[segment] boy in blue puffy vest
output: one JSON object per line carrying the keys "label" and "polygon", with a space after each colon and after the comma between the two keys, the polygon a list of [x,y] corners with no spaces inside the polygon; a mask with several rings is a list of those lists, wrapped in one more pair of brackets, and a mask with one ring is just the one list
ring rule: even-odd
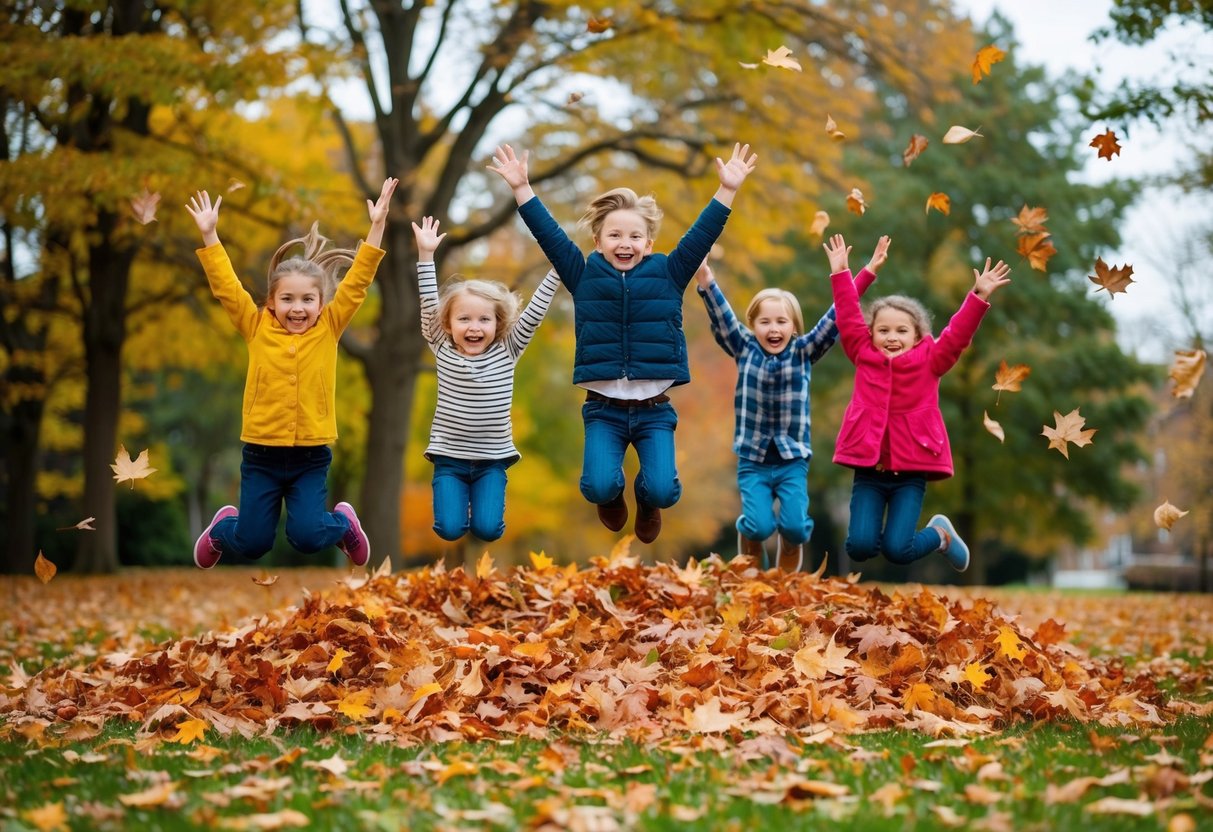
{"label": "boy in blue puffy vest", "polygon": [[596,246],[588,257],[581,252],[534,193],[529,182],[526,151],[519,157],[508,144],[497,148],[490,170],[500,174],[513,191],[520,215],[574,299],[576,344],[573,382],[588,392],[582,412],[586,436],[580,490],[587,500],[597,505],[600,521],[613,532],[622,529],[629,516],[624,494],[623,458],[629,444],[636,448],[640,468],[634,484],[636,503],[635,535],[646,544],[656,539],[661,529],[661,509],[674,505],[682,495],[675,462],[674,437],[678,417],[665,390],[690,381],[682,322],[682,295],[724,227],[735,193],[756,165],[757,156],[749,153],[749,145],[735,145],[729,162],[715,159],[720,185],[713,199],[669,255],[652,253],[662,212],[652,196],[639,197],[630,188],[613,189],[592,200],[580,223],[591,230]]}

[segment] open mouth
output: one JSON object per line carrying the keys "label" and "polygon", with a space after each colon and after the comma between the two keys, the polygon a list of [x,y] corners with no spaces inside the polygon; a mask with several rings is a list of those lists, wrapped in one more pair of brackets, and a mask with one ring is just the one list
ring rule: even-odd
{"label": "open mouth", "polygon": [[632,253],[624,253],[616,252],[615,257],[616,261],[621,264],[626,264],[631,263],[635,255]]}

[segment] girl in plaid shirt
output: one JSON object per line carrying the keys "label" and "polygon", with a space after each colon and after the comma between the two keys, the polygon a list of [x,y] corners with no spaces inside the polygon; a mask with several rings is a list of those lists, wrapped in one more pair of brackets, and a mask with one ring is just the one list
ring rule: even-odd
{"label": "girl in plaid shirt", "polygon": [[[743,510],[736,522],[739,552],[761,560],[765,558],[764,541],[778,530],[776,557],[779,567],[790,573],[802,569],[804,545],[811,535],[813,522],[808,513],[807,472],[811,455],[809,391],[811,368],[833,345],[839,336],[833,305],[806,335],[798,299],[788,291],[769,287],[757,293],[747,307],[744,326],[729,305],[706,260],[696,273],[697,291],[704,300],[717,342],[739,365],[735,394],[735,430],[733,448],[738,457],[738,485]],[[876,278],[876,273],[886,260],[889,238],[882,236],[868,264],[855,279],[856,292],[861,295]]]}

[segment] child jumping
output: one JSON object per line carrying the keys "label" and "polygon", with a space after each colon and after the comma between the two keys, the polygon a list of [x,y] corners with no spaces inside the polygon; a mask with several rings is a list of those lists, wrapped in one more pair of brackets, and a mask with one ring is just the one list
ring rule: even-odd
{"label": "child jumping", "polygon": [[918,301],[902,296],[882,297],[871,303],[866,320],[848,266],[850,249],[841,235],[833,235],[824,247],[829,260],[838,327],[846,355],[856,366],[854,390],[839,432],[834,462],[855,469],[846,550],[852,560],[863,561],[881,554],[894,563],[909,564],[933,552],[941,551],[955,570],[964,572],[970,563],[970,551],[946,516],[935,514],[924,528],[915,532],[928,480],[946,479],[954,473],[949,441],[938,402],[939,382],[970,343],[990,304],[989,299],[997,289],[1009,283],[1010,268],[1001,260],[991,268],[989,257],[982,272],[973,269],[975,285],[937,339],[931,335],[928,313]]}
{"label": "child jumping", "polygon": [[[704,301],[717,343],[737,361],[738,373],[735,391],[735,427],[733,449],[738,458],[737,476],[742,512],[736,521],[739,553],[753,557],[761,565],[765,559],[764,541],[778,529],[776,560],[782,570],[793,573],[802,569],[804,545],[812,535],[813,522],[808,512],[807,472],[811,456],[810,431],[810,369],[835,343],[839,334],[833,305],[806,335],[800,303],[792,293],[778,288],[764,288],[750,300],[743,325],[734,313],[706,260],[696,274],[697,290]],[[875,279],[877,271],[887,259],[889,237],[881,237],[870,260],[855,279],[857,295],[862,295]]]}
{"label": "child jumping", "polygon": [[[358,250],[323,250],[328,241],[319,236],[316,224],[306,237],[290,240],[277,250],[269,265],[266,304],[259,309],[236,275],[216,232],[222,196],[212,204],[207,191],[198,191],[186,207],[198,226],[205,247],[197,251],[212,291],[248,345],[249,361],[243,400],[240,509],[229,505],[220,508],[194,545],[194,561],[201,569],[213,568],[226,553],[257,559],[272,548],[284,499],[287,540],[299,551],[307,554],[337,545],[355,566],[367,564],[371,548],[352,505],[340,501],[332,512],[327,511],[327,473],[333,456],[329,444],[336,440],[335,389],[338,339],[366,297],[384,251],[379,248],[397,178],[387,178],[376,202],[367,201],[371,226]],[[335,269],[353,263],[334,291]],[[283,259],[288,250],[302,244],[304,256]]]}
{"label": "child jumping", "polygon": [[513,443],[510,410],[512,401],[515,367],[545,316],[560,281],[555,271],[549,271],[519,316],[519,297],[501,282],[481,280],[449,280],[439,296],[434,255],[445,234],[438,234],[439,221],[424,216],[421,225],[412,224],[418,248],[418,270],[422,333],[436,357],[437,403],[425,456],[434,463],[433,488],[434,533],[451,542],[468,533],[484,541],[497,540],[503,535],[507,468],[521,458]]}
{"label": "child jumping", "polygon": [[640,197],[629,188],[616,188],[593,199],[580,222],[592,232],[595,248],[588,258],[576,247],[531,189],[525,151],[519,158],[508,144],[497,148],[490,170],[500,174],[512,190],[522,218],[574,298],[576,340],[573,382],[588,391],[582,413],[586,433],[580,491],[597,508],[600,521],[613,532],[622,529],[628,518],[622,462],[628,445],[635,446],[640,468],[634,483],[636,503],[635,536],[646,544],[656,539],[661,529],[661,509],[674,505],[681,496],[673,442],[678,417],[665,391],[690,380],[682,321],[682,297],[697,269],[722,231],[736,192],[756,165],[757,157],[739,143],[728,162],[715,159],[720,185],[713,198],[669,255],[652,253],[662,213],[652,196]]}

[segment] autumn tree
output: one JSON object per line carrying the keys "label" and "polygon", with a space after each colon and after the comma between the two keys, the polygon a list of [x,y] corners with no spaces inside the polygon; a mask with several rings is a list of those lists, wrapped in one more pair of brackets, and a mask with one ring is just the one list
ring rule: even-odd
{"label": "autumn tree", "polygon": [[[324,13],[307,14],[301,24],[307,41],[348,46],[371,112],[381,158],[351,136],[348,153],[360,190],[366,193],[384,171],[400,177],[400,211],[385,242],[388,253],[377,280],[382,299],[375,338],[347,345],[365,368],[372,397],[360,510],[378,555],[399,552],[402,467],[423,347],[417,328],[418,307],[409,216],[435,215],[451,233],[440,255],[455,263],[475,259],[478,243],[514,222],[515,208],[506,191],[484,169],[494,144],[504,140],[531,151],[531,180],[561,218],[570,219],[601,188],[623,184],[659,194],[667,216],[660,245],[669,246],[711,193],[711,159],[735,140],[751,141],[763,160],[725,235],[742,271],[775,251],[770,244],[786,229],[808,222],[805,211],[823,182],[838,175],[839,151],[818,128],[828,109],[847,124],[858,121],[871,79],[914,92],[936,86],[963,63],[955,21],[949,4],[927,0],[825,5],[801,0],[761,5],[714,0],[691,4],[619,3],[601,18],[572,2],[485,4],[337,0],[335,28],[324,29]],[[799,63],[762,59],[783,44]],[[347,124],[338,107],[349,102],[334,100],[334,119]]]}

